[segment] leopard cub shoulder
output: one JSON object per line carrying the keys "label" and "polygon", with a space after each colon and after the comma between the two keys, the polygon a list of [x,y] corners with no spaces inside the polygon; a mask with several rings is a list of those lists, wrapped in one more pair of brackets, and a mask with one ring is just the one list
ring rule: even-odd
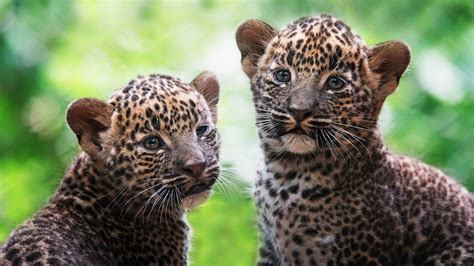
{"label": "leopard cub shoulder", "polygon": [[116,91],[108,102],[92,98],[82,98],[69,105],[66,118],[69,126],[77,137],[82,152],[69,167],[58,189],[47,205],[32,218],[13,232],[5,244],[0,247],[0,264],[7,264],[124,265],[149,264],[186,265],[190,231],[185,219],[186,210],[202,203],[207,199],[219,174],[219,136],[215,128],[219,87],[216,77],[211,72],[203,72],[189,84],[178,79],[164,75],[141,76],[132,80],[124,87]]}
{"label": "leopard cub shoulder", "polygon": [[260,20],[247,20],[238,29],[236,35],[243,70],[250,79],[256,113],[256,121],[265,163],[258,173],[254,195],[258,211],[261,242],[259,265],[334,265],[347,264],[368,265],[474,264],[474,197],[467,190],[440,171],[413,159],[393,155],[384,144],[377,127],[378,117],[386,97],[395,91],[401,77],[410,63],[410,50],[405,42],[389,41],[370,47],[345,23],[329,15],[303,17],[279,31]]}

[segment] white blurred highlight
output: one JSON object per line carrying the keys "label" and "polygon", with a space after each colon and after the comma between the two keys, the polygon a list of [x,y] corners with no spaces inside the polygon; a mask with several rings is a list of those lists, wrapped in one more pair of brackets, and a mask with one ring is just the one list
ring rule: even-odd
{"label": "white blurred highlight", "polygon": [[431,50],[421,55],[417,63],[417,69],[416,73],[423,89],[441,100],[454,103],[462,99],[464,95],[460,75],[457,71],[456,67],[443,55],[438,50]]}

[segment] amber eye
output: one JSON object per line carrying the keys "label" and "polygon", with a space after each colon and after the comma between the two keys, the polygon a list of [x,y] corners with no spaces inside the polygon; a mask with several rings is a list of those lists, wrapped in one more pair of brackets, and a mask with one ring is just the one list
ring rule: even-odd
{"label": "amber eye", "polygon": [[199,126],[196,130],[196,134],[199,136],[204,136],[210,133],[210,131],[211,127],[208,125],[203,125]]}
{"label": "amber eye", "polygon": [[164,142],[160,137],[156,136],[152,136],[143,140],[142,144],[144,148],[148,149],[149,150],[156,150],[161,148],[164,147],[165,143]]}
{"label": "amber eye", "polygon": [[275,80],[281,83],[288,83],[291,79],[291,73],[287,70],[281,69],[283,70],[276,70],[278,71],[274,72],[274,76]]}
{"label": "amber eye", "polygon": [[326,81],[326,83],[329,89],[334,90],[339,90],[343,88],[346,84],[346,82],[343,78],[335,76],[331,77]]}

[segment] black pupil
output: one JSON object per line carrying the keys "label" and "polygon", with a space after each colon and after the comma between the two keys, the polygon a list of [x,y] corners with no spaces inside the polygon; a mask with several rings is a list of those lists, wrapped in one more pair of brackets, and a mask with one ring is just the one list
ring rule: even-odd
{"label": "black pupil", "polygon": [[282,82],[289,82],[291,78],[291,75],[289,71],[285,70],[280,70],[278,71],[277,71],[275,76],[276,76],[277,81]]}
{"label": "black pupil", "polygon": [[208,126],[201,126],[197,128],[196,133],[199,135],[201,135],[207,132]]}
{"label": "black pupil", "polygon": [[329,80],[329,84],[331,88],[335,89],[339,89],[344,86],[344,81],[339,78],[335,77],[333,77]]}
{"label": "black pupil", "polygon": [[159,145],[159,139],[156,137],[152,137],[148,138],[145,142],[145,147],[149,149],[156,149]]}

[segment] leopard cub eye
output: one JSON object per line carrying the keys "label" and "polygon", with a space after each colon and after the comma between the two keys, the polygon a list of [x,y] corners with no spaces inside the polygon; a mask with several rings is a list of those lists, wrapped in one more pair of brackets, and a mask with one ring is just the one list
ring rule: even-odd
{"label": "leopard cub eye", "polygon": [[157,150],[164,147],[165,143],[164,142],[160,137],[156,136],[152,136],[145,138],[142,142],[142,146],[147,149],[152,151]]}
{"label": "leopard cub eye", "polygon": [[291,73],[287,70],[281,69],[276,71],[275,71],[273,75],[274,75],[275,80],[281,83],[289,83],[287,82],[291,81]]}
{"label": "leopard cub eye", "polygon": [[340,90],[345,87],[346,83],[346,81],[342,78],[337,76],[333,76],[327,79],[326,84],[327,85],[329,89],[334,90]]}
{"label": "leopard cub eye", "polygon": [[212,128],[208,125],[203,125],[199,126],[196,130],[197,137],[198,136],[204,136],[210,133],[211,129]]}

